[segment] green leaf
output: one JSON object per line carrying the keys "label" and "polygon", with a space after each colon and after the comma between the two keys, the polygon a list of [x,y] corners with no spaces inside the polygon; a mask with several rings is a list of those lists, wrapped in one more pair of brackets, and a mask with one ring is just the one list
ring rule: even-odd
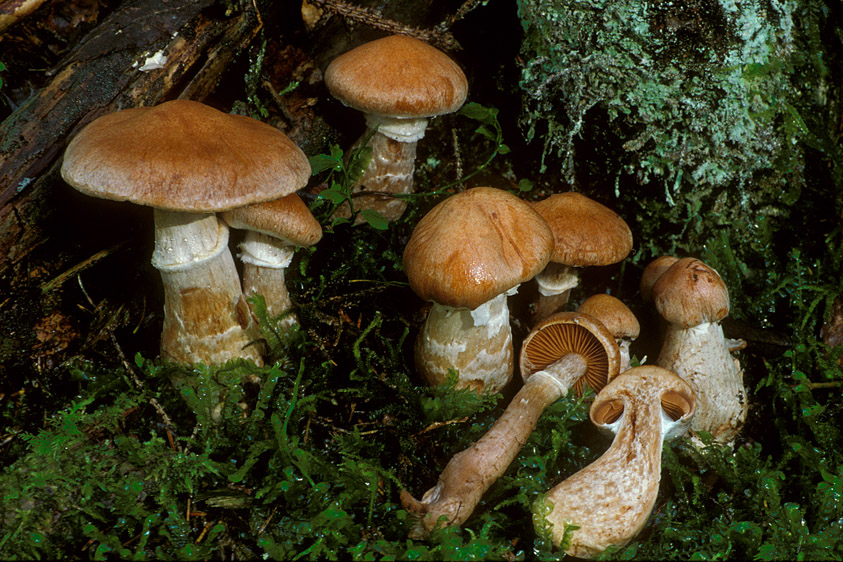
{"label": "green leaf", "polygon": [[379,212],[373,209],[364,209],[359,212],[360,214],[369,225],[378,230],[386,230],[389,225],[389,221]]}
{"label": "green leaf", "polygon": [[341,159],[333,155],[319,154],[314,156],[313,156],[308,159],[311,167],[311,175],[315,176],[324,171],[329,170],[339,171],[342,165]]}

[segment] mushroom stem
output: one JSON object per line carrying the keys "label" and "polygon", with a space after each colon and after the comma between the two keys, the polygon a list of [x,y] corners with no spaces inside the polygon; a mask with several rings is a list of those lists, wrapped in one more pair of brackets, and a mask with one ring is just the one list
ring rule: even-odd
{"label": "mushroom stem", "polygon": [[[552,511],[544,516],[551,527],[552,542],[559,546],[564,539],[566,527],[574,525],[578,527],[571,537],[566,554],[581,558],[591,558],[602,552],[610,545],[623,546],[643,528],[656,502],[661,474],[661,455],[664,441],[684,434],[695,407],[695,398],[689,386],[672,373],[654,366],[632,368],[620,375],[600,392],[591,406],[591,419],[601,430],[615,433],[614,440],[606,452],[594,462],[554,487],[537,504],[533,522],[538,526],[541,522],[543,507],[550,507]],[[665,409],[675,415],[675,419],[667,414]]]}
{"label": "mushroom stem", "polygon": [[[353,144],[348,153],[353,154],[368,137],[368,145],[372,151],[371,158],[363,174],[351,188],[354,199],[354,210],[371,209],[377,211],[389,221],[394,221],[401,217],[407,206],[407,200],[391,195],[412,193],[414,185],[414,164],[416,156],[417,140],[410,141],[397,139],[385,134],[379,129],[374,132],[369,128],[365,134]],[[334,215],[348,217],[350,212],[347,204],[343,204]],[[355,220],[355,224],[361,224],[367,221],[359,214]]]}
{"label": "mushroom stem", "polygon": [[404,507],[421,518],[411,531],[410,538],[425,538],[439,523],[440,518],[445,517],[444,526],[461,525],[472,513],[485,492],[505,472],[533,431],[541,414],[546,407],[567,394],[568,389],[585,374],[587,363],[583,357],[575,353],[569,353],[543,370],[533,373],[512,400],[501,416],[483,436],[467,449],[453,456],[441,474],[436,485],[425,493],[421,501],[416,500],[406,491],[402,491],[401,497]]}
{"label": "mushroom stem", "polygon": [[[254,231],[248,231],[240,245],[240,258],[243,263],[243,291],[246,296],[261,294],[264,298],[268,316],[272,318],[291,310],[293,305],[286,285],[285,272],[292,260],[295,252],[295,247],[276,237]],[[288,327],[297,322],[295,314],[289,313],[282,321],[284,328]]]}
{"label": "mushroom stem", "polygon": [[228,227],[212,214],[178,212],[155,209],[155,247],[152,259],[153,266],[160,271],[164,287],[164,316],[161,343],[161,356],[167,359],[184,364],[194,363],[219,364],[234,358],[243,358],[262,364],[258,350],[249,345],[251,338],[246,331],[250,316],[240,285],[240,281],[232,255],[228,247]]}
{"label": "mushroom stem", "polygon": [[456,309],[434,302],[417,338],[415,346],[416,367],[432,387],[444,383],[450,369],[458,370],[460,379],[457,388],[472,388],[479,391],[499,392],[511,380],[514,366],[511,328],[509,322],[509,311],[506,294],[502,293],[473,310]]}
{"label": "mushroom stem", "polygon": [[536,322],[543,319],[562,309],[569,299],[570,291],[578,285],[579,279],[578,270],[574,267],[551,261],[535,278],[538,288],[538,297],[535,303],[535,310],[534,315]]}
{"label": "mushroom stem", "polygon": [[731,444],[743,425],[748,409],[748,402],[742,380],[743,374],[737,359],[730,354],[721,326],[718,322],[709,322],[686,328],[676,324],[668,324],[663,345],[656,364],[674,372],[690,384],[698,398],[699,406],[691,427],[692,442],[698,447],[703,445],[697,432],[704,431],[712,435],[715,441],[724,444]]}

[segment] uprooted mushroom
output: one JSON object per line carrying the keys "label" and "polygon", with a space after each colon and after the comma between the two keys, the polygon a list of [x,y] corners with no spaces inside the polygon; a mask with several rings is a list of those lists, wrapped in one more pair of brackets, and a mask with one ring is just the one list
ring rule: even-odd
{"label": "uprooted mushroom", "polygon": [[559,483],[538,500],[534,508],[534,524],[539,532],[549,525],[552,539],[557,546],[562,545],[568,530],[573,529],[565,553],[574,557],[589,558],[597,556],[611,546],[622,547],[642,530],[654,506],[658,493],[661,471],[662,446],[664,442],[684,435],[696,411],[696,398],[690,386],[675,374],[660,367],[647,365],[629,369],[610,382],[599,392],[590,408],[590,418],[602,431],[614,434],[614,440],[606,452],[591,464]]}
{"label": "uprooted mushroom", "polygon": [[617,375],[620,363],[620,353],[613,336],[601,322],[587,314],[563,312],[547,317],[533,329],[523,343],[520,358],[520,366],[524,384],[489,431],[467,449],[455,455],[441,473],[435,486],[428,490],[419,502],[406,490],[401,491],[401,501],[405,508],[418,518],[410,533],[410,538],[424,538],[438,525],[460,525],[468,519],[489,487],[505,472],[533,431],[542,412],[571,389],[580,395],[586,383],[597,391]]}

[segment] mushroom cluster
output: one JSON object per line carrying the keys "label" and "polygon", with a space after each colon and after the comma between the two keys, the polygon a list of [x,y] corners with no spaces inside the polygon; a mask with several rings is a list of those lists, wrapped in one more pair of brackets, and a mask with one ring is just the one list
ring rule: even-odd
{"label": "mushroom cluster", "polygon": [[69,185],[90,196],[150,206],[154,209],[155,241],[152,264],[161,273],[164,289],[164,316],[161,340],[161,356],[174,362],[218,364],[238,357],[262,363],[261,353],[251,344],[255,338],[251,314],[229,246],[229,227],[215,214],[288,196],[305,185],[311,173],[307,157],[284,133],[263,122],[240,115],[227,114],[202,103],[176,99],[156,106],[126,109],[99,117],[83,128],[67,145],[60,174]]}
{"label": "mushroom cluster", "polygon": [[[550,529],[557,545],[577,526],[565,552],[576,557],[594,557],[610,546],[623,546],[643,528],[657,499],[663,443],[689,432],[694,444],[732,444],[747,415],[748,402],[733,342],[725,338],[719,323],[729,312],[728,291],[718,273],[698,259],[663,256],[650,263],[641,278],[640,295],[664,320],[664,339],[656,364],[632,367],[630,345],[641,333],[638,319],[620,299],[608,294],[591,294],[572,312],[571,290],[579,285],[579,268],[613,265],[627,258],[634,244],[630,227],[617,213],[578,192],[557,193],[530,203],[507,191],[482,185],[448,196],[437,204],[416,224],[403,252],[403,267],[413,292],[430,305],[414,344],[414,363],[418,376],[431,385],[441,385],[455,372],[458,387],[489,393],[501,392],[512,382],[516,361],[508,300],[523,283],[533,282],[539,290],[528,332],[517,353],[522,385],[487,433],[448,462],[435,484],[418,499],[402,489],[401,504],[416,517],[410,537],[425,538],[438,526],[461,525],[472,515],[488,488],[507,471],[548,406],[572,392],[582,397],[587,387],[596,392],[589,414],[592,423],[615,436],[607,451],[594,462],[551,488],[536,507],[535,525]],[[179,99],[155,106],[123,110],[98,118],[82,129],[66,148],[61,174],[69,185],[88,195],[154,207],[155,241],[152,263],[164,280],[164,306],[161,357],[175,362],[217,364],[241,357],[261,365],[263,354],[247,296],[263,295],[269,317],[280,318],[283,329],[297,321],[284,276],[297,248],[319,243],[323,230],[296,192],[307,184],[311,169],[305,154],[282,131],[256,120],[219,111],[201,103]],[[338,57],[326,68],[325,83],[335,99],[366,114],[367,131],[357,143],[367,143],[374,156],[353,190],[359,197],[355,207],[376,210],[390,221],[401,217],[407,201],[394,195],[412,193],[415,149],[431,117],[459,110],[467,96],[467,79],[457,64],[439,50],[411,37],[391,36],[364,44]],[[229,228],[244,230],[240,247],[242,280],[229,247]]]}

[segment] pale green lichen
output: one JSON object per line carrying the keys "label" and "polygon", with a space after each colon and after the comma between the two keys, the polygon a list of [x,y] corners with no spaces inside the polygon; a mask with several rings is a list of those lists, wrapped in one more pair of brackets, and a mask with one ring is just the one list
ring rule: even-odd
{"label": "pale green lichen", "polygon": [[[830,83],[828,34],[822,36],[829,9],[819,0],[665,0],[652,2],[592,0],[517,0],[523,30],[521,91],[524,103],[520,124],[528,141],[542,148],[542,173],[558,180],[554,189],[576,189],[610,197],[611,189],[641,243],[632,261],[649,259],[658,253],[686,252],[716,259],[723,243],[741,248],[728,252],[745,278],[756,266],[776,267],[785,251],[772,245],[759,250],[751,241],[772,238],[772,233],[832,222],[835,218],[843,176],[836,126],[840,113],[839,93]],[[822,240],[824,232],[807,235],[799,234],[805,240]],[[818,210],[822,217],[806,218]]]}

